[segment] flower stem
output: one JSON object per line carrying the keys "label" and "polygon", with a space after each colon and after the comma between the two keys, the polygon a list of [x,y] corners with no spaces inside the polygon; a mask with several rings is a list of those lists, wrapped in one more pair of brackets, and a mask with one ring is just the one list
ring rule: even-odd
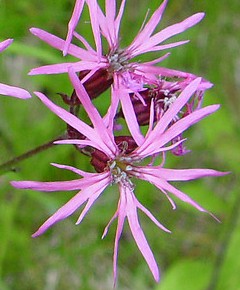
{"label": "flower stem", "polygon": [[54,142],[58,140],[65,139],[67,135],[63,134],[52,140],[26,152],[0,165],[0,175],[2,175],[7,172],[10,171],[16,171],[16,169],[15,165],[22,161],[31,157],[37,154],[50,148],[54,145]]}

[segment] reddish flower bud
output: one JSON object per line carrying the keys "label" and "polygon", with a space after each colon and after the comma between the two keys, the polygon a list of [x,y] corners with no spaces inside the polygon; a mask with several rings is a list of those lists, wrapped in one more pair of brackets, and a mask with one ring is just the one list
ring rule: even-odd
{"label": "reddish flower bud", "polygon": [[[107,90],[112,84],[113,82],[113,78],[111,74],[109,73],[107,69],[99,69],[85,82],[83,84],[90,98],[93,99],[97,97]],[[91,71],[86,70],[85,71],[81,71],[79,74],[79,79],[81,80]]]}

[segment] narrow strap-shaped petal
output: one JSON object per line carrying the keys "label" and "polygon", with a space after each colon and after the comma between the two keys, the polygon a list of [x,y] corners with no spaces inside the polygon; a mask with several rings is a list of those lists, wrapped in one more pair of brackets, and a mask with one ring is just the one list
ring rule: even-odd
{"label": "narrow strap-shaped petal", "polygon": [[118,208],[106,226],[104,230],[102,235],[102,239],[104,239],[108,232],[109,228],[114,220],[118,217]]}
{"label": "narrow strap-shaped petal", "polygon": [[[164,60],[169,56],[170,56],[171,53],[167,52],[169,53],[167,53],[160,57],[151,61],[137,64],[136,67],[136,68],[140,70],[139,68],[142,66],[144,67],[147,66],[151,66],[157,64],[158,64]],[[178,74],[174,75],[177,76],[177,75]]]}
{"label": "narrow strap-shaped petal", "polygon": [[187,129],[204,118],[218,110],[220,107],[220,105],[212,105],[201,109],[197,110],[173,124],[167,131],[163,133],[160,139],[159,147],[160,147],[167,143],[179,135]]}
{"label": "narrow strap-shaped petal", "polygon": [[102,67],[106,67],[106,65],[104,62],[100,63],[93,62],[89,61],[77,61],[79,62],[61,63],[43,66],[38,67],[31,70],[30,69],[29,75],[48,74],[54,74],[67,73],[70,67],[76,72],[78,72],[86,70],[96,70],[101,68]]}
{"label": "narrow strap-shaped petal", "polygon": [[114,94],[120,99],[124,116],[130,132],[135,141],[139,146],[143,143],[144,139],[143,135],[142,134],[136,117],[134,109],[127,90],[124,88],[115,88],[114,90]]}
{"label": "narrow strap-shaped petal", "polygon": [[141,30],[133,41],[131,45],[127,49],[130,51],[134,50],[140,45],[141,47],[142,43],[148,42],[148,40],[158,24],[161,20],[162,16],[167,4],[168,0],[164,0],[162,4],[160,6],[153,14],[150,19],[146,24],[142,30],[142,32]]}
{"label": "narrow strap-shaped petal", "polygon": [[139,148],[138,153],[142,152],[147,149],[149,145],[153,143],[153,146],[155,146],[156,142],[160,140],[161,140],[160,135],[165,131],[167,127],[174,118],[191,97],[196,90],[202,78],[198,78],[189,84],[182,92],[178,97],[176,100],[169,108],[165,113],[152,131],[148,135],[141,147]]}
{"label": "narrow strap-shaped petal", "polygon": [[111,180],[110,173],[106,178],[101,181],[99,181],[99,189],[94,192],[90,195],[86,205],[85,207],[81,213],[76,223],[77,225],[81,223],[83,219],[93,204],[98,198],[107,186],[111,183]]}
{"label": "narrow strap-shaped petal", "polygon": [[93,147],[110,155],[113,153],[109,152],[109,148],[107,147],[103,144],[99,145],[96,138],[96,142],[94,141],[83,139],[85,140],[77,139],[65,139],[67,140],[63,140],[55,141],[54,144],[66,144],[79,145],[80,148],[82,148],[86,146],[90,146]]}
{"label": "narrow strap-shaped petal", "polygon": [[[54,163],[51,163],[51,165],[61,169],[69,170],[81,176],[86,177],[94,177],[96,174],[97,173],[86,172],[77,168],[71,166]],[[98,175],[99,177],[99,174],[97,174]]]}
{"label": "narrow strap-shaped petal", "polygon": [[114,90],[112,85],[111,88],[111,103],[105,116],[104,117],[104,123],[108,130],[113,132],[114,128],[115,121],[115,117],[118,107],[119,102],[119,98],[114,94],[113,90]]}
{"label": "narrow strap-shaped petal", "polygon": [[169,230],[159,222],[147,208],[145,208],[135,197],[135,202],[137,207],[149,217],[160,229],[166,232],[170,233],[171,231]]}
{"label": "narrow strap-shaped petal", "polygon": [[[158,66],[154,66],[152,65],[158,63],[158,59],[148,62],[142,63],[139,63],[135,68],[135,69],[140,71],[141,72],[150,73],[168,77],[174,77],[183,78],[187,80],[188,82],[189,83],[195,79],[197,78],[197,76],[193,74],[186,72]],[[200,83],[197,89],[200,90],[205,90],[210,88],[214,85],[212,83],[202,78]]]}
{"label": "narrow strap-shaped petal", "polygon": [[201,78],[196,78],[198,79],[193,80],[181,93],[176,100],[170,107],[162,117],[154,129],[154,130],[158,131],[158,134],[164,132],[167,127],[174,118],[184,106],[196,91],[201,81]]}
{"label": "narrow strap-shaped petal", "polygon": [[[64,40],[48,32],[38,28],[32,28],[31,27],[30,32],[37,37],[51,46],[57,49],[62,51],[64,50],[65,42]],[[68,53],[69,54],[77,58],[83,59],[86,60],[96,60],[96,54],[97,53],[93,54],[87,50],[84,49],[72,44],[69,44]]]}
{"label": "narrow strap-shaped petal", "polygon": [[169,26],[166,28],[157,33],[151,37],[149,39],[147,42],[142,42],[142,45],[138,47],[137,51],[138,53],[136,54],[139,54],[148,49],[152,48],[162,42],[170,38],[175,35],[180,33],[195,25],[196,24],[201,21],[204,16],[204,13],[198,13],[191,16],[179,23]]}
{"label": "narrow strap-shaped petal", "polygon": [[132,54],[132,57],[136,56],[136,55],[145,53],[149,52],[153,52],[160,51],[176,47],[186,44],[190,41],[188,40],[183,40],[185,41],[180,41],[167,44],[159,45],[152,47],[141,50],[140,52],[136,50],[134,54],[133,56]]}
{"label": "narrow strap-shaped petal", "polygon": [[[144,154],[144,156],[151,154],[149,153],[154,154],[154,152],[160,152],[159,148],[163,146],[174,138],[179,135],[194,124],[198,122],[202,119],[219,109],[220,105],[212,105],[201,109],[197,110],[185,117],[181,119],[174,124],[167,130],[162,134],[156,134],[158,132],[153,130],[152,136],[149,137],[149,140],[147,140],[139,150],[137,153],[140,154]],[[155,135],[155,141],[153,138],[152,144],[148,141]]]}
{"label": "narrow strap-shaped petal", "polygon": [[120,185],[119,186],[120,194],[120,198],[118,206],[118,211],[117,209],[118,215],[117,227],[116,232],[114,246],[113,265],[114,284],[114,286],[116,285],[117,277],[117,269],[118,251],[119,242],[123,229],[124,223],[126,216],[126,205],[127,201],[126,200],[126,196],[124,192],[124,188]]}
{"label": "narrow strap-shaped petal", "polygon": [[63,55],[65,56],[68,52],[71,41],[72,41],[73,33],[77,25],[80,18],[80,16],[82,12],[85,1],[86,0],[77,0],[75,4],[73,12],[70,20],[68,24],[68,30],[66,40],[63,49]]}
{"label": "narrow strap-shaped petal", "polygon": [[116,143],[115,145],[113,134],[108,131],[106,127],[102,118],[96,108],[91,101],[85,89],[77,76],[70,67],[69,72],[69,76],[71,81],[74,86],[76,93],[91,121],[98,134],[98,139],[101,139],[104,144],[106,145],[106,150],[107,148],[111,155],[117,151]]}
{"label": "narrow strap-shaped petal", "polygon": [[63,144],[61,145],[68,144],[77,145],[81,148],[84,148],[86,146],[90,146],[106,153],[109,157],[112,156],[112,152],[110,151],[109,150],[108,146],[102,143],[100,145],[97,138],[95,141],[94,141],[83,139],[85,140],[77,139],[66,139],[68,140],[63,140],[55,141],[54,144]]}
{"label": "narrow strap-shaped petal", "polygon": [[223,176],[229,174],[229,172],[222,172],[211,169],[174,169],[162,168],[159,166],[144,166],[140,167],[137,167],[140,173],[150,174],[168,181],[187,181],[200,178],[213,176]]}
{"label": "narrow strap-shaped petal", "polygon": [[4,84],[0,83],[0,95],[10,96],[22,99],[26,99],[31,98],[31,96],[29,92],[21,88]]}
{"label": "narrow strap-shaped petal", "polygon": [[32,237],[36,237],[42,234],[50,227],[54,224],[66,218],[72,214],[84,203],[85,203],[90,196],[102,188],[102,182],[92,182],[92,184],[88,187],[84,189],[79,192],[65,204],[59,209],[32,235]]}
{"label": "narrow strap-shaped petal", "polygon": [[117,38],[115,29],[115,25],[116,7],[116,1],[108,0],[105,1],[106,11],[106,19],[105,17],[107,24],[107,28],[109,32],[109,36],[111,40],[111,47],[114,47],[116,44]]}
{"label": "narrow strap-shaped petal", "polygon": [[85,47],[90,53],[94,55],[95,54],[97,55],[95,50],[94,50],[86,39],[81,35],[76,32],[74,32],[74,36],[79,40],[82,42]]}
{"label": "narrow strap-shaped petal", "polygon": [[153,130],[154,120],[154,100],[152,97],[150,108],[150,116],[149,121],[148,130],[145,136],[146,139],[152,131]]}
{"label": "narrow strap-shaped petal", "polygon": [[1,52],[7,48],[9,46],[10,46],[13,41],[13,39],[7,39],[1,42],[0,43],[0,52]]}
{"label": "narrow strap-shaped petal", "polygon": [[85,123],[75,116],[68,112],[67,111],[51,102],[44,94],[38,92],[34,92],[46,106],[64,121],[74,128],[78,131],[85,136],[95,144],[97,142],[103,149],[104,147],[103,151],[105,150],[106,146],[98,136],[98,135],[94,129]]}
{"label": "narrow strap-shaped petal", "polygon": [[106,17],[103,12],[101,8],[98,5],[98,19],[101,31],[101,33],[106,39],[108,43],[109,47],[112,47],[111,35],[109,33],[108,24],[106,20]]}
{"label": "narrow strap-shaped petal", "polygon": [[[122,0],[118,14],[115,21],[115,25],[116,37],[118,37],[119,33],[120,25],[121,21],[125,6],[126,2],[126,0]],[[117,38],[116,41],[118,41]]]}
{"label": "narrow strap-shaped petal", "polygon": [[12,180],[11,185],[17,188],[34,190],[50,192],[55,191],[65,191],[79,190],[86,187],[90,185],[94,182],[98,182],[104,178],[105,177],[98,174],[97,175],[89,177],[85,177],[85,178],[68,181],[58,181],[48,182],[28,181],[13,181]]}
{"label": "narrow strap-shaped petal", "polygon": [[[156,153],[157,155],[160,153],[172,150],[179,146],[180,145],[184,142],[186,141],[186,139],[182,139],[168,146],[162,146],[164,147],[158,146],[153,146],[146,148],[148,149],[140,153],[138,152],[140,152],[138,148],[134,151],[133,151],[131,155],[133,160],[139,160],[139,157],[144,158],[148,157],[149,156],[154,156]],[[161,136],[158,137],[161,138]]]}
{"label": "narrow strap-shaped petal", "polygon": [[147,263],[150,269],[155,280],[158,282],[160,280],[158,266],[156,262],[153,254],[148,243],[139,223],[136,204],[134,201],[133,194],[131,190],[127,188],[125,188],[127,192],[126,191],[127,206],[126,204],[127,210],[127,217],[130,229],[134,239],[139,249]]}
{"label": "narrow strap-shaped petal", "polygon": [[89,8],[89,12],[91,20],[91,24],[95,42],[96,46],[97,54],[99,62],[100,61],[102,54],[102,49],[101,36],[99,23],[98,14],[99,9],[97,8],[99,7],[97,1],[95,0],[87,0],[87,3]]}
{"label": "narrow strap-shaped petal", "polygon": [[165,180],[162,178],[160,178],[150,174],[142,174],[139,178],[146,180],[152,183],[161,190],[163,190],[162,189],[172,193],[174,195],[181,200],[191,205],[200,211],[210,213],[187,195],[170,184]]}
{"label": "narrow strap-shaped petal", "polygon": [[132,136],[138,145],[139,146],[143,143],[144,139],[144,138],[140,130],[132,103],[130,99],[129,94],[120,90],[119,89],[120,97],[119,95],[121,102],[122,106],[122,110],[129,129],[129,132],[130,130]]}
{"label": "narrow strap-shaped petal", "polygon": [[108,0],[105,1],[106,13],[106,17],[109,22],[109,25],[112,25],[114,23],[116,12],[116,1]]}

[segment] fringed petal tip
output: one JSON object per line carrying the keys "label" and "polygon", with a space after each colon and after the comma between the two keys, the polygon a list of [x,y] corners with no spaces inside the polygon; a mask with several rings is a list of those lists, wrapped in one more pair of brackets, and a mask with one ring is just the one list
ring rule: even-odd
{"label": "fringed petal tip", "polygon": [[38,232],[35,233],[31,235],[32,238],[36,238],[40,235],[36,233]]}
{"label": "fringed petal tip", "polygon": [[40,236],[44,233],[45,233],[45,231],[49,228],[42,228],[42,225],[36,232],[31,235],[32,238],[36,238]]}
{"label": "fringed petal tip", "polygon": [[199,12],[195,15],[199,15],[198,16],[200,22],[205,16],[205,12]]}
{"label": "fringed petal tip", "polygon": [[38,30],[40,29],[33,27],[29,29],[30,33],[36,36],[37,35],[37,31],[40,31]]}
{"label": "fringed petal tip", "polygon": [[66,57],[67,56],[70,45],[70,44],[71,43],[66,40],[63,50],[63,56]]}
{"label": "fringed petal tip", "polygon": [[0,52],[4,51],[8,46],[10,46],[13,41],[13,39],[7,39],[1,42],[0,43]]}

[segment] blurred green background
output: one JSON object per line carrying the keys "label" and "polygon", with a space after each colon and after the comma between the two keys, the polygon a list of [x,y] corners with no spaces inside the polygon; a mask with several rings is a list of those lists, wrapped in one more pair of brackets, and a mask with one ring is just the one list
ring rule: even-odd
{"label": "blurred green background", "polygon": [[[238,0],[225,1],[189,0],[171,0],[159,28],[172,24],[200,11],[206,12],[206,18],[198,25],[174,39],[191,39],[189,44],[172,50],[172,55],[161,65],[191,72],[208,79],[216,85],[205,95],[205,104],[218,103],[222,105],[221,110],[193,127],[187,134],[188,138],[187,147],[193,151],[184,157],[168,156],[168,167],[185,168],[203,167],[233,172],[229,176],[176,184],[179,188],[187,193],[221,220],[221,223],[177,200],[178,209],[173,211],[167,200],[152,186],[145,183],[139,183],[136,192],[141,201],[151,210],[160,221],[172,231],[170,235],[160,231],[144,216],[140,214],[141,222],[160,268],[162,277],[159,284],[155,283],[147,266],[131,237],[128,227],[126,226],[120,244],[118,289],[188,290],[240,290],[240,229],[240,197],[239,193],[240,135],[239,117],[240,113],[239,91],[240,87],[240,5]],[[118,195],[115,186],[106,191],[87,216],[80,226],[74,225],[80,211],[56,225],[41,237],[32,240],[31,235],[47,217],[73,195],[69,192],[47,193],[20,190],[16,190],[9,185],[10,180],[65,180],[75,177],[66,171],[54,168],[49,163],[54,162],[72,165],[90,171],[88,160],[79,154],[70,146],[56,146],[17,165],[16,172],[8,172],[0,176],[0,290],[39,290],[112,289],[112,252],[116,224],[113,225],[107,237],[101,241],[102,231],[116,208]],[[40,27],[61,37],[66,36],[66,25],[70,17],[74,1],[24,0],[19,1],[7,0],[0,0],[0,39],[11,37],[15,39],[14,44],[0,56],[0,81],[6,83],[23,87],[31,91],[40,90],[46,93],[55,101],[61,103],[58,92],[71,93],[71,87],[66,76],[27,76],[27,72],[32,68],[41,65],[63,61],[61,53],[44,44],[29,33],[29,27]],[[66,126],[34,97],[26,101],[1,96],[0,101],[0,164],[60,135]],[[129,44],[140,27],[148,8],[152,12],[162,1],[128,0],[121,31],[123,45]],[[86,23],[79,32],[90,37],[90,28]],[[87,13],[83,12],[83,19],[88,20]]]}

